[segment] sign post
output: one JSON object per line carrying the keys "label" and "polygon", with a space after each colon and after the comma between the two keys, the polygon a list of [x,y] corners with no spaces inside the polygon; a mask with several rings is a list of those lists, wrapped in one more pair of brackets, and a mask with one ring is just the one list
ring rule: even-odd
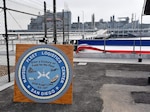
{"label": "sign post", "polygon": [[67,104],[72,104],[72,96],[73,98],[72,91],[72,77],[73,57],[73,46],[69,45],[39,45],[27,44],[21,45],[23,44],[19,44],[17,45],[16,46],[16,68],[15,75],[14,96],[14,102],[27,102],[46,103]]}

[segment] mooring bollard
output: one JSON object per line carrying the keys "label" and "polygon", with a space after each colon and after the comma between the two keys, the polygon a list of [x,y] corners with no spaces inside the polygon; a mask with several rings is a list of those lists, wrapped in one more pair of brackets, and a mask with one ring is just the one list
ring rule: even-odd
{"label": "mooring bollard", "polygon": [[138,62],[142,62],[142,58],[138,58]]}
{"label": "mooring bollard", "polygon": [[138,62],[142,62],[142,55],[140,54],[138,58]]}
{"label": "mooring bollard", "polygon": [[150,77],[148,77],[148,83],[150,86]]}

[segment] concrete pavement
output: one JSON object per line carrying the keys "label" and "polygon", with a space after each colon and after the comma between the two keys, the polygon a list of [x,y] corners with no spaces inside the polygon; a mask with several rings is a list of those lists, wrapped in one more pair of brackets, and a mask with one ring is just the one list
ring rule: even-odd
{"label": "concrete pavement", "polygon": [[100,95],[103,100],[103,106],[104,108],[102,112],[149,112],[150,110],[150,104],[135,103],[135,102],[132,96],[131,97],[131,92],[135,91],[138,92],[144,91],[145,92],[150,92],[150,86],[132,86],[126,85],[110,84],[104,84],[100,91]]}
{"label": "concrete pavement", "polygon": [[[34,112],[42,112],[40,111],[49,112],[103,112],[142,112],[140,111],[146,112],[150,112],[148,111],[150,108],[150,104],[140,103],[140,104],[135,102],[135,100],[132,95],[131,92],[145,92],[150,93],[150,89],[148,84],[147,82],[147,78],[149,75],[150,70],[149,69],[150,65],[148,64],[142,64],[120,63],[114,63],[96,62],[92,62],[84,61],[80,62],[80,60],[76,60],[76,62],[74,62],[74,69],[73,76],[74,74],[73,87],[73,104],[71,105],[61,105],[51,104],[21,103],[17,103],[13,102],[13,93],[14,89],[13,86],[10,87],[0,92],[0,110],[3,112],[17,112],[15,111],[24,112],[29,112],[27,111]],[[143,97],[143,101],[144,99],[149,97]],[[138,96],[134,96],[137,97],[138,99]],[[143,78],[142,76],[143,73]]]}
{"label": "concrete pavement", "polygon": [[[14,86],[13,88],[14,81],[12,76],[12,82],[8,83],[2,79],[7,79],[6,77],[1,79],[0,88],[0,112],[17,112],[15,111],[24,112],[42,112],[40,111],[49,112],[105,112],[149,112],[150,108],[150,103],[136,103],[132,95],[132,92],[136,92],[138,93],[143,92],[150,93],[150,88],[147,82],[147,79],[150,75],[150,60],[143,58],[142,62],[138,62],[138,58],[131,59],[127,58],[102,58],[94,57],[90,58],[90,57],[85,58],[79,57],[74,57],[74,69],[73,73],[74,77],[73,84],[73,105],[61,105],[51,104],[21,103],[17,103],[13,102],[13,98]],[[2,54],[0,57],[0,61],[2,65],[7,65],[6,55]],[[10,59],[10,65],[15,66],[15,56],[11,54]],[[147,98],[149,97],[143,97],[143,100]],[[134,96],[137,97],[139,96]]]}

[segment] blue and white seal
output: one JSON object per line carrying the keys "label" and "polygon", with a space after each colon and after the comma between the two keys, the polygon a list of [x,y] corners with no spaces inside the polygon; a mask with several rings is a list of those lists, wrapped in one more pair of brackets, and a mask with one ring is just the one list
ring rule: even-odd
{"label": "blue and white seal", "polygon": [[51,102],[61,97],[68,89],[71,83],[72,79],[72,67],[67,57],[62,51],[55,47],[48,45],[39,45],[31,48],[24,53],[23,54],[19,59],[18,64],[17,62],[15,74],[16,82],[19,88],[24,95],[30,99],[36,102],[45,103]]}

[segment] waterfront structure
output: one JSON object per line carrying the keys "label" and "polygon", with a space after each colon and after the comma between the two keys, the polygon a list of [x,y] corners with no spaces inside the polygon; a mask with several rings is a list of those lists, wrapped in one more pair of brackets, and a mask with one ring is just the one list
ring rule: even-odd
{"label": "waterfront structure", "polygon": [[[110,34],[111,34],[116,37],[116,35],[119,36],[132,36],[136,35],[133,33],[140,33],[142,27],[142,31],[147,32],[149,32],[150,24],[141,24],[139,21],[139,20],[134,19],[134,14],[131,19],[128,17],[120,17],[116,19],[114,15],[110,17],[110,21],[105,21],[102,19],[98,20],[100,21],[95,21],[95,14],[92,14],[91,19],[92,20],[88,22],[84,22],[80,21],[80,17],[78,16],[76,22],[72,22],[71,19],[71,15],[72,15],[71,11],[64,11],[64,26],[63,23],[63,13],[61,12],[57,12],[56,15],[56,25],[57,31],[63,31],[63,25],[64,27],[64,31],[66,32],[70,32],[70,31],[74,32],[93,31],[91,32],[96,31],[102,29],[108,30],[106,31]],[[40,15],[35,18],[31,18],[31,21],[29,25],[28,26],[28,31],[44,31],[44,15]],[[47,31],[53,31],[53,13],[49,11],[47,11]],[[148,34],[149,36],[150,34],[150,33]],[[143,37],[145,35],[144,33]],[[135,35],[132,35],[133,34]]]}
{"label": "waterfront structure", "polygon": [[[95,21],[95,16],[93,13],[92,18],[90,22],[84,22],[84,26],[85,30],[88,29],[109,29],[113,30],[120,29],[139,29],[141,28],[141,24],[140,24],[139,20],[133,20],[131,17],[131,21],[129,17],[119,17],[117,22],[117,20],[116,20],[114,15],[110,17],[110,21],[105,21],[102,19],[98,20],[100,21]],[[77,22],[73,22],[72,25],[72,30],[78,29]],[[142,28],[150,28],[150,24],[142,24]],[[80,21],[80,29],[82,29],[83,25],[82,21],[81,23]]]}
{"label": "waterfront structure", "polygon": [[[71,29],[71,12],[69,11],[64,11],[64,20],[63,17],[63,13],[61,12],[57,12],[56,15],[56,25],[57,31],[62,31],[63,27],[63,19],[64,21],[64,27],[65,31],[67,31]],[[44,15],[40,15],[35,18],[31,18],[31,21],[29,25],[28,26],[28,30],[31,31],[44,31]],[[53,31],[53,13],[49,11],[47,11],[47,16],[46,14],[47,18],[47,30],[49,31]]]}

